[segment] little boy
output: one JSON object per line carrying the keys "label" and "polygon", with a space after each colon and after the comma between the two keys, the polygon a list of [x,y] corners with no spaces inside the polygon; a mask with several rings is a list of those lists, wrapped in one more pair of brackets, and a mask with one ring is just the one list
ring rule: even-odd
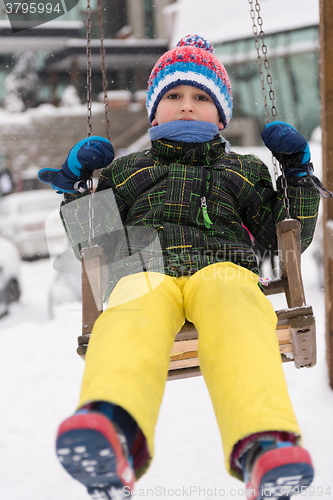
{"label": "little boy", "polygon": [[[135,480],[146,471],[154,453],[154,431],[167,377],[170,351],[176,334],[187,319],[194,323],[199,333],[199,353],[200,367],[212,401],[223,444],[226,466],[230,474],[245,481],[249,500],[258,500],[267,496],[285,499],[309,486],[313,478],[313,468],[309,454],[300,445],[300,432],[287,391],[275,330],[276,316],[270,302],[260,290],[248,229],[266,250],[276,250],[276,224],[286,216],[280,180],[274,192],[267,167],[255,156],[232,153],[218,133],[229,124],[232,113],[232,96],[229,78],[224,67],[214,55],[212,46],[199,36],[187,36],[160,58],[152,70],[147,93],[147,106],[150,122],[151,149],[114,160],[111,143],[100,137],[86,138],[73,148],[61,170],[43,169],[39,177],[65,195],[62,211],[65,227],[76,249],[80,232],[81,242],[87,239],[88,224],[77,221],[77,212],[87,193],[85,181],[94,169],[104,167],[95,195],[112,190],[119,213],[104,198],[102,213],[95,213],[96,241],[104,248],[112,273],[108,306],[95,323],[88,350],[78,411],[59,426],[56,451],[64,468],[76,479],[85,485],[93,499],[129,498]],[[285,166],[291,215],[302,223],[302,251],[310,244],[316,223],[319,196],[313,182],[309,149],[305,140],[292,126],[275,121],[264,129],[263,137],[266,144]],[[115,221],[119,214],[124,228],[114,241]],[[162,252],[156,254],[148,250],[157,237]],[[101,217],[107,230],[99,231]],[[129,249],[130,229],[135,233]],[[258,351],[260,362],[253,362]],[[134,259],[124,264],[127,255]]]}

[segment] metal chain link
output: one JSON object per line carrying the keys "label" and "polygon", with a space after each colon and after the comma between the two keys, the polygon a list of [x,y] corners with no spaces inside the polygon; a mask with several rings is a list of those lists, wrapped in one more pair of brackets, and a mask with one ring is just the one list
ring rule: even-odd
{"label": "metal chain link", "polygon": [[[91,52],[91,9],[90,0],[87,0],[86,34],[87,46],[86,50],[87,62],[87,135],[88,137],[92,136],[92,75]],[[94,212],[92,200],[93,184],[92,176],[87,180],[87,184],[89,192],[88,198],[89,198],[88,204],[89,214],[88,244],[91,247],[94,236],[94,229],[93,224]]]}
{"label": "metal chain link", "polygon": [[91,9],[90,0],[87,0],[87,5],[86,28],[86,37],[87,45],[86,49],[87,63],[87,133],[88,137],[92,135],[92,76],[91,53]]}
{"label": "metal chain link", "polygon": [[282,175],[281,180],[281,186],[283,190],[283,201],[286,212],[286,219],[290,219],[291,218],[290,213],[290,205],[287,188],[288,188],[287,181],[284,171],[284,169],[281,165],[281,171]]}
{"label": "metal chain link", "polygon": [[101,67],[102,75],[102,82],[104,97],[105,116],[106,124],[106,132],[108,140],[111,142],[111,134],[110,117],[108,99],[108,84],[106,72],[105,52],[104,41],[104,32],[103,25],[104,21],[103,12],[103,4],[102,0],[98,0],[98,18],[100,41]]}
{"label": "metal chain link", "polygon": [[[262,90],[262,95],[264,103],[264,107],[267,123],[269,123],[270,119],[267,96],[267,93],[263,68],[263,64],[266,71],[266,80],[269,90],[268,95],[271,102],[271,114],[274,121],[277,117],[278,113],[275,104],[275,94],[273,88],[273,80],[270,71],[270,63],[268,59],[268,50],[265,41],[265,34],[263,28],[263,20],[261,16],[259,0],[252,0],[248,0],[250,5],[250,14],[252,21],[252,29],[254,36],[255,44],[255,48],[257,52],[257,56],[259,69],[259,74]],[[281,184],[283,192],[283,201],[286,214],[286,218],[290,218],[290,204],[287,189],[287,180],[285,175],[283,166],[280,164],[281,175],[282,173]],[[273,156],[273,163],[276,178],[278,175],[277,159]],[[264,65],[262,62],[262,54],[264,59]]]}
{"label": "metal chain link", "polygon": [[[86,51],[87,59],[87,133],[88,137],[92,136],[92,65],[91,61],[92,57],[91,42],[91,7],[90,0],[87,0],[86,33],[87,47]],[[108,85],[106,73],[104,38],[104,34],[103,25],[104,21],[103,14],[103,5],[102,0],[98,0],[98,18],[100,41],[101,66],[104,97],[106,128],[107,139],[111,141],[109,111],[107,91],[108,91]],[[89,220],[88,243],[90,247],[94,237],[94,225],[93,227],[94,212],[92,200],[93,186],[93,180],[91,176],[87,181],[88,189],[90,194],[89,199]]]}
{"label": "metal chain link", "polygon": [[268,124],[270,120],[269,115],[269,111],[267,98],[267,94],[264,75],[262,67],[263,66],[262,62],[262,58],[261,56],[259,39],[257,22],[256,19],[256,13],[253,4],[253,0],[248,0],[250,5],[250,14],[252,21],[252,32],[253,30],[255,48],[257,52],[257,61],[259,68],[259,77],[261,84],[261,91],[264,104],[264,109],[266,117],[266,121]]}
{"label": "metal chain link", "polygon": [[268,51],[267,47],[265,43],[265,34],[263,30],[263,21],[260,12],[260,5],[259,0],[256,0],[255,8],[257,15],[257,22],[260,30],[258,35],[261,41],[261,50],[264,57],[264,66],[266,70],[266,79],[269,89],[269,97],[271,101],[271,113],[274,120],[277,116],[277,109],[275,105],[275,94],[273,88],[273,81],[272,77],[270,73],[270,63],[267,56]]}

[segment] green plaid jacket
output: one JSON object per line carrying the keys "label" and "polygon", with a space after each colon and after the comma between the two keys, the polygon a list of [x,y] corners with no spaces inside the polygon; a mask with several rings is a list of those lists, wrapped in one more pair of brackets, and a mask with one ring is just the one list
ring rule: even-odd
{"label": "green plaid jacket", "polygon": [[[97,189],[89,208],[86,195],[66,195],[61,210],[66,230],[74,248],[78,250],[87,244],[89,232],[89,210],[93,210],[94,234],[89,237],[104,248],[109,267],[111,287],[124,275],[144,270],[162,272],[172,276],[189,275],[210,264],[223,261],[230,261],[257,272],[257,261],[253,251],[249,231],[266,252],[274,252],[277,246],[276,233],[276,224],[285,218],[281,180],[277,178],[277,190],[273,189],[271,178],[267,166],[253,155],[240,155],[233,152],[226,152],[224,144],[219,136],[210,142],[194,144],[162,140],[153,141],[151,149],[119,158],[101,172]],[[290,215],[301,222],[302,252],[311,243],[318,213],[319,195],[309,178],[288,178],[288,195],[290,203]],[[205,224],[202,203],[202,199],[206,200],[208,215],[212,223],[208,228]]]}

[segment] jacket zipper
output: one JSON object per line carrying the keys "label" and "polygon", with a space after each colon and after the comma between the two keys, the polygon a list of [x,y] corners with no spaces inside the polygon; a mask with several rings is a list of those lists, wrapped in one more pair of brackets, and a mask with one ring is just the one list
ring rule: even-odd
{"label": "jacket zipper", "polygon": [[213,223],[210,218],[207,209],[206,188],[207,173],[207,169],[203,167],[202,169],[203,171],[200,194],[200,204],[202,212],[204,224],[207,229],[209,229]]}

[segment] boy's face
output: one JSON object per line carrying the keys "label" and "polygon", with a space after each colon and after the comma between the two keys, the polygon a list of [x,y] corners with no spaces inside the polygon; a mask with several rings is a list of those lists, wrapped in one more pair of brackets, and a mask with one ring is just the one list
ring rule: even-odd
{"label": "boy's face", "polygon": [[173,121],[180,120],[189,120],[209,122],[217,125],[219,129],[223,129],[223,125],[219,117],[218,111],[213,100],[207,93],[200,89],[189,85],[179,85],[164,94],[157,107],[154,120],[152,122],[152,126],[154,126]]}

